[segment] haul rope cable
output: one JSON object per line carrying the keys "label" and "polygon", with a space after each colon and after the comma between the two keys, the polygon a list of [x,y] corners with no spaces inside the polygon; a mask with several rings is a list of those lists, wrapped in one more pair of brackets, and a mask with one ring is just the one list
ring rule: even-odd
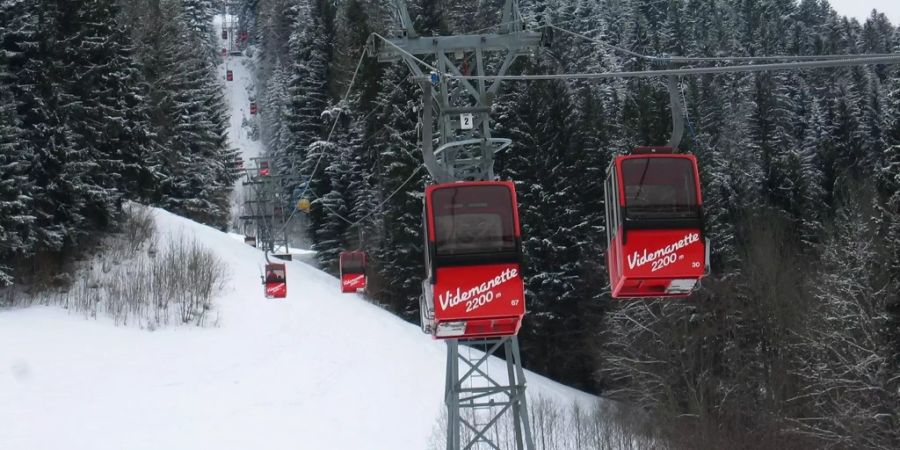
{"label": "haul rope cable", "polygon": [[[399,89],[403,87],[403,83],[412,78],[410,77],[406,77],[391,90],[388,94],[389,97],[394,94]],[[377,136],[387,131],[387,127],[375,132],[375,133],[360,144],[361,145],[368,143]],[[286,221],[283,227],[277,232],[281,233],[294,217],[294,215],[297,211],[297,208],[295,207]],[[377,208],[381,207],[385,203],[397,192],[395,191],[383,202],[377,206],[375,211],[356,222],[359,222],[377,212]],[[324,204],[322,206],[346,222],[351,223],[347,219],[336,212]],[[360,121],[364,121],[373,115],[377,110],[374,109],[360,119]],[[350,85],[347,89],[347,94],[344,95],[344,98],[348,98],[348,95],[353,84],[352,80]],[[309,181],[307,181],[306,186],[300,196],[301,198],[305,194],[309,185]],[[400,187],[402,187],[412,179],[412,174]],[[319,196],[315,194],[315,191],[311,191],[313,196],[318,200]],[[326,142],[331,139],[331,133],[329,133]],[[319,157],[319,161],[324,156],[324,152]],[[356,225],[357,224],[352,222],[350,226]],[[318,167],[318,161],[316,161],[316,167]],[[315,168],[313,168],[313,175],[315,172]],[[363,61],[360,57],[360,63]],[[359,65],[357,65],[357,70],[359,69]],[[332,127],[332,132],[334,131],[334,127]],[[312,176],[310,176],[310,180],[312,180]],[[336,122],[340,115],[335,120]],[[354,79],[355,77],[355,71],[354,73]]]}
{"label": "haul rope cable", "polygon": [[[345,104],[354,85],[364,58],[368,51],[364,47],[359,59],[350,82],[345,93],[338,104],[341,105]],[[308,179],[300,196],[302,198],[308,190],[314,176],[326,152],[323,149],[316,161],[315,165],[307,178]],[[337,112],[332,126],[324,142],[329,144],[338,123],[343,110],[342,108],[337,108]],[[298,208],[294,207],[291,214],[276,234],[283,232],[289,224]]]}

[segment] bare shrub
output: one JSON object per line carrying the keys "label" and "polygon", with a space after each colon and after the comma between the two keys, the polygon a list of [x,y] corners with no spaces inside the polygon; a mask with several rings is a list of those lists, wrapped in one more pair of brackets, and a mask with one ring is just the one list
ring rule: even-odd
{"label": "bare shrub", "polygon": [[[590,409],[586,409],[577,403],[566,405],[547,397],[539,396],[528,404],[529,421],[536,450],[589,450],[612,449],[630,450],[670,448],[646,426],[646,418],[632,410],[610,401],[599,402]],[[500,450],[516,450],[515,432],[511,414],[506,413],[497,423],[492,431],[491,440],[499,444]],[[444,409],[433,431],[428,448],[432,450],[443,449],[446,441],[447,425],[447,415]],[[464,417],[471,423],[481,423],[485,421],[476,417],[480,412],[468,410]],[[463,426],[463,442],[470,442],[474,435],[472,431]],[[487,413],[499,411],[500,406],[495,406],[495,411],[485,411],[480,413]],[[475,444],[474,448],[482,448]]]}
{"label": "bare shrub", "polygon": [[128,245],[127,248],[133,254],[143,247],[155,234],[156,232],[152,209],[143,205],[134,203],[130,203],[125,206],[125,220],[122,226],[122,237]]}
{"label": "bare shrub", "polygon": [[227,268],[217,256],[192,238],[181,235],[174,236],[160,244],[151,208],[132,203],[125,206],[125,217],[119,232],[105,237],[103,241],[103,251],[76,269],[68,282],[47,285],[37,292],[27,296],[17,296],[13,289],[5,293],[10,302],[25,297],[24,304],[32,304],[38,301],[59,305],[90,318],[106,315],[112,318],[117,325],[135,325],[150,329],[175,323],[203,326],[207,324],[213,299],[221,289],[227,277]]}
{"label": "bare shrub", "polygon": [[173,301],[177,306],[178,317],[182,323],[193,323],[197,325],[203,325],[208,312],[211,308],[212,298],[221,288],[225,278],[226,269],[223,263],[210,251],[193,240],[187,242],[182,235],[178,239],[171,239],[158,257],[153,260],[153,279],[158,282],[156,289],[165,295],[156,297],[157,302],[168,308],[167,301]]}

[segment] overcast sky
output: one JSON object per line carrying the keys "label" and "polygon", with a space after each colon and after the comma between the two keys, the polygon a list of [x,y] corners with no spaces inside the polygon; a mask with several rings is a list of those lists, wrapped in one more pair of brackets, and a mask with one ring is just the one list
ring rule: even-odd
{"label": "overcast sky", "polygon": [[885,14],[894,26],[900,25],[900,0],[830,0],[829,3],[839,14],[857,18],[862,24],[870,14],[873,8]]}

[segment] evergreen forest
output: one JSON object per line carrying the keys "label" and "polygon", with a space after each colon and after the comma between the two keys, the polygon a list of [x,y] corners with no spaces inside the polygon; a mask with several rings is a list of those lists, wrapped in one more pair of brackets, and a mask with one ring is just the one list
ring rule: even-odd
{"label": "evergreen forest", "polygon": [[[495,135],[514,141],[496,162],[500,178],[516,182],[522,226],[528,313],[520,335],[525,367],[578,388],[627,403],[646,414],[673,444],[686,448],[897,448],[900,444],[900,64],[680,77],[687,121],[680,149],[699,158],[707,234],[712,244],[712,271],[696,294],[683,300],[611,300],[605,264],[606,241],[603,184],[610,159],[637,146],[665,143],[673,123],[664,79],[652,78],[586,80],[506,81],[492,105]],[[38,272],[52,273],[117,224],[125,201],[151,204],[223,230],[229,227],[237,150],[228,146],[222,84],[214,70],[219,58],[212,21],[223,4],[210,0],[0,0],[0,286],[26,282]],[[284,196],[305,188],[312,200],[305,231],[321,267],[335,273],[341,250],[360,248],[368,252],[370,299],[411,322],[417,322],[423,268],[422,192],[430,180],[419,151],[422,93],[403,63],[381,63],[363,52],[371,32],[387,35],[398,28],[389,0],[237,0],[239,26],[248,32],[256,67],[261,142],[284,180]],[[522,14],[532,29],[549,22],[605,44],[554,32],[534,56],[517,60],[513,75],[647,70],[664,68],[638,55],[722,56],[900,53],[900,28],[876,11],[863,22],[838,15],[825,0],[521,0]],[[410,14],[420,35],[489,32],[500,22],[501,1],[409,0]]]}

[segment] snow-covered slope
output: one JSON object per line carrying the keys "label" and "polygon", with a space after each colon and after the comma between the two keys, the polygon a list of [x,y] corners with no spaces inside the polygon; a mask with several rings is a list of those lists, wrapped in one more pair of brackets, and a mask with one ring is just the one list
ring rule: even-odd
{"label": "snow-covered slope", "polygon": [[[259,277],[264,254],[216,230],[156,209],[156,224],[162,236],[187,235],[210,248],[228,265],[229,281],[216,303],[218,326],[204,329],[180,327],[150,331],[114,326],[108,319],[86,320],[57,308],[43,307],[0,311],[0,449],[32,450],[41,449],[216,449],[348,449],[421,450],[426,448],[442,411],[445,346],[356,295],[339,294],[338,280],[301,262],[288,263],[288,299],[271,301],[263,298]],[[595,398],[529,373],[529,394],[556,398],[561,403],[576,401],[590,404]]]}

